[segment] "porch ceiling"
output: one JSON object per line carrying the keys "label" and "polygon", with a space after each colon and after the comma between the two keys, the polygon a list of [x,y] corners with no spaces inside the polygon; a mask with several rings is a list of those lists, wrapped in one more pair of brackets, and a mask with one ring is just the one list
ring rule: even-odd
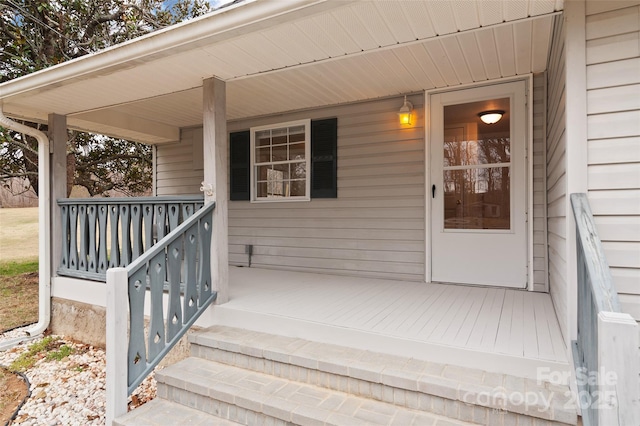
{"label": "porch ceiling", "polygon": [[[260,1],[248,2],[96,54],[0,85],[0,98],[5,114],[34,121],[45,121],[49,113],[68,115],[69,127],[152,143],[176,140],[180,128],[202,124],[202,79],[214,76],[227,82],[227,116],[229,120],[382,97],[542,71],[546,69],[554,16],[562,7],[562,0],[432,1],[322,1],[298,0],[285,8]],[[109,62],[109,58],[135,49],[140,53]]]}

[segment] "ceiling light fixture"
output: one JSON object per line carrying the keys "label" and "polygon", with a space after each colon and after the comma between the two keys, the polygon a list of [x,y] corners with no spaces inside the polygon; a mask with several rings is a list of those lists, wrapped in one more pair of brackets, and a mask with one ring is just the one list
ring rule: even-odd
{"label": "ceiling light fixture", "polygon": [[498,122],[502,117],[505,113],[505,111],[501,110],[487,110],[489,111],[484,111],[478,114],[478,115],[482,121],[486,124],[494,124]]}

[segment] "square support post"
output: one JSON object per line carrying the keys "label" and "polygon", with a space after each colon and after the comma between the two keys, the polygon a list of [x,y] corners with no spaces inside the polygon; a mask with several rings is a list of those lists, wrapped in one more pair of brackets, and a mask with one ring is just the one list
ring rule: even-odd
{"label": "square support post", "polygon": [[129,304],[128,293],[128,274],[126,268],[112,268],[107,270],[106,293],[106,425],[111,426],[115,419],[127,413],[128,399],[128,368],[127,359],[129,314],[128,309]]}
{"label": "square support post", "polygon": [[598,389],[593,402],[598,413],[599,425],[640,425],[640,385],[638,380],[640,373],[638,354],[639,341],[638,324],[629,314],[602,311],[598,315],[597,321],[598,357]]}
{"label": "square support post", "polygon": [[216,78],[210,78],[203,81],[203,148],[204,170],[204,187],[210,185],[214,193],[208,194],[205,190],[205,203],[215,201],[216,205],[213,214],[211,259],[212,281],[213,290],[217,292],[216,304],[226,303],[229,297],[228,292],[229,269],[228,264],[228,169],[228,152],[226,118],[226,83]]}
{"label": "square support post", "polygon": [[50,209],[50,222],[49,227],[51,234],[51,244],[50,248],[51,264],[51,276],[56,276],[62,257],[62,219],[61,212],[57,204],[58,199],[67,197],[67,154],[66,149],[68,140],[66,116],[51,114],[48,117],[48,134],[50,141],[50,153],[51,157],[50,168],[51,179],[50,182],[50,200],[51,204]]}

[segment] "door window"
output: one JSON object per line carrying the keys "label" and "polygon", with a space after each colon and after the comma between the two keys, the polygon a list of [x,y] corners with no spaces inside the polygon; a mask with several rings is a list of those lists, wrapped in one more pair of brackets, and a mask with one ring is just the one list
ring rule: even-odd
{"label": "door window", "polygon": [[[459,229],[490,230],[509,230],[511,226],[511,154],[509,98],[501,98],[444,106],[443,186],[444,194],[443,217],[445,230]],[[488,111],[497,112],[500,118],[497,122],[488,124],[481,120],[481,114]]]}

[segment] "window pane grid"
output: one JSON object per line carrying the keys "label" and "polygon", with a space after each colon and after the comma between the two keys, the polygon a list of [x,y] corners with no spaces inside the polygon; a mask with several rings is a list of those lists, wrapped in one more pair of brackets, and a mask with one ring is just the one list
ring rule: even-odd
{"label": "window pane grid", "polygon": [[308,197],[307,190],[308,183],[306,154],[308,147],[307,124],[300,125],[296,124],[291,126],[285,126],[255,131],[254,136],[254,162],[253,166],[255,187],[255,199],[276,198],[303,198]]}

